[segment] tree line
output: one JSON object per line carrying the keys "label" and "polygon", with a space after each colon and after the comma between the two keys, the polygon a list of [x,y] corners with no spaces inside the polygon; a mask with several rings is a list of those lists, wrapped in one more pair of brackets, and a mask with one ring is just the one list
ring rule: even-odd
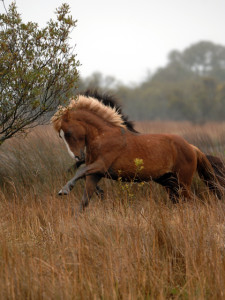
{"label": "tree line", "polygon": [[221,121],[225,120],[225,47],[208,41],[203,41],[192,45],[181,52],[174,50],[169,53],[168,58],[168,62],[165,67],[160,68],[143,82],[132,87],[127,85],[122,84],[112,77],[105,77],[100,73],[96,73],[85,79],[81,79],[79,84],[80,90],[87,88],[99,88],[103,90],[110,90],[120,98],[122,103],[125,107],[127,113],[135,120],[188,120],[194,122],[204,122],[210,120],[217,121]]}

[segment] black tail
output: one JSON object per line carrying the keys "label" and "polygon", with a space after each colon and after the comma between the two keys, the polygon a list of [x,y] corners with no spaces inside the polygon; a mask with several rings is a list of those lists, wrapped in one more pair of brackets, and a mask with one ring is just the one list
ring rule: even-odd
{"label": "black tail", "polygon": [[225,174],[221,168],[221,166],[222,160],[216,157],[211,156],[207,156],[196,147],[192,145],[192,146],[196,152],[197,156],[197,170],[200,177],[208,187],[210,191],[217,195],[218,198],[221,199],[223,194],[225,190],[224,188],[225,186],[223,180],[225,179],[219,175]]}
{"label": "black tail", "polygon": [[206,155],[206,156],[210,163],[214,171],[216,177],[220,185],[224,188],[225,188],[225,163],[221,158],[214,156],[210,155]]}

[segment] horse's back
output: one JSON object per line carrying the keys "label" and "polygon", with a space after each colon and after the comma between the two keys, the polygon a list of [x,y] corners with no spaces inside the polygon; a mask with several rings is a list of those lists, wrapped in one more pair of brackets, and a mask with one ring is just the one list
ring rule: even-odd
{"label": "horse's back", "polygon": [[183,138],[180,136],[172,134],[143,134],[139,135],[129,135],[128,143],[127,144],[129,151],[131,150],[130,147],[134,150],[134,149],[138,149],[139,153],[143,148],[143,152],[147,153],[148,157],[154,159],[167,153],[167,154],[171,160],[173,156],[174,160],[183,158],[189,161],[195,159],[196,156],[192,146]]}

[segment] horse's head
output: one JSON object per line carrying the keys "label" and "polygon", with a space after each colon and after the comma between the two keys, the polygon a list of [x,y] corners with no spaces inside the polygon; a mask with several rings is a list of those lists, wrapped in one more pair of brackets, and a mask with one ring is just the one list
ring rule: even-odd
{"label": "horse's head", "polygon": [[[90,137],[90,131],[87,126],[95,124],[97,128],[101,128],[102,131],[106,124],[112,129],[114,127],[127,129],[126,125],[127,123],[126,118],[122,116],[121,109],[112,103],[110,99],[106,99],[106,105],[98,98],[87,97],[83,95],[79,95],[76,99],[71,99],[69,105],[66,107],[59,107],[58,111],[54,115],[51,119],[51,121],[54,127],[58,132],[60,136],[65,142],[69,152],[72,157],[79,161],[84,159],[85,153],[85,144],[89,134]],[[88,140],[92,140],[92,136],[91,138]]]}
{"label": "horse's head", "polygon": [[84,126],[83,126],[81,122],[71,119],[67,119],[63,118],[61,122],[61,125],[58,131],[59,131],[59,136],[62,138],[66,145],[69,153],[72,157],[76,159],[76,161],[81,161],[85,159],[85,142],[86,130]]}

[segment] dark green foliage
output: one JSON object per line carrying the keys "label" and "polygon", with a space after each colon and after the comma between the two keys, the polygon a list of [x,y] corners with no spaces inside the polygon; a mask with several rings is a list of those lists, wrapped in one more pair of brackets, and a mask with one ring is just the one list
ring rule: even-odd
{"label": "dark green foliage", "polygon": [[18,132],[34,126],[44,121],[44,116],[54,109],[68,98],[78,78],[77,68],[79,64],[75,57],[69,44],[69,35],[72,29],[76,26],[76,22],[69,14],[69,6],[64,4],[56,10],[57,21],[51,19],[44,28],[40,29],[37,23],[31,22],[23,23],[14,2],[9,6],[8,13],[0,15],[0,143],[9,138]]}

